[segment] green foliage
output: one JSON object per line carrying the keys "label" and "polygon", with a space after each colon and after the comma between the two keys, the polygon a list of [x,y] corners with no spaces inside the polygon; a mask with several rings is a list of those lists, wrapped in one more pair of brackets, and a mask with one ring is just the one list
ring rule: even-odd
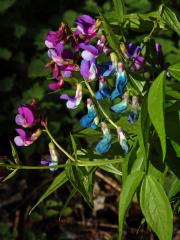
{"label": "green foliage", "polygon": [[153,176],[149,175],[147,175],[143,180],[141,187],[140,198],[140,203],[142,211],[145,217],[147,222],[150,226],[152,229],[157,235],[160,240],[168,240],[172,239],[172,232],[173,228],[172,223],[173,216],[171,207],[167,197],[161,185]]}
{"label": "green foliage", "polygon": [[154,81],[149,91],[148,98],[148,110],[151,121],[155,128],[159,136],[161,144],[163,155],[163,159],[165,159],[166,153],[166,136],[165,129],[164,112],[164,108],[165,88],[165,84],[166,74],[164,70]]}

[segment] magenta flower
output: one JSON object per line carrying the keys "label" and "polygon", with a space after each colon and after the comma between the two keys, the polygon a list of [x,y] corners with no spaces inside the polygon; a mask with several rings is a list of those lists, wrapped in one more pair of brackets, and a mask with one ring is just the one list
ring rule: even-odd
{"label": "magenta flower", "polygon": [[28,146],[32,144],[33,142],[37,140],[37,138],[41,135],[41,131],[42,130],[38,129],[31,135],[30,135],[25,131],[22,129],[16,129],[16,131],[19,135],[14,138],[14,141],[17,146]]}
{"label": "magenta flower", "polygon": [[54,91],[60,89],[64,84],[64,80],[62,79],[58,80],[60,81],[54,82],[49,84],[48,87],[49,89]]}
{"label": "magenta flower", "polygon": [[77,87],[75,96],[69,96],[66,94],[62,94],[60,97],[60,99],[68,101],[66,103],[67,108],[72,109],[73,109],[77,108],[81,101],[82,97],[82,88],[81,84],[77,84]]}
{"label": "magenta flower", "polygon": [[18,113],[15,118],[15,120],[16,124],[17,124],[25,128],[29,128],[35,125],[37,121],[35,118],[34,112],[31,106],[25,105],[21,105],[18,109]]}
{"label": "magenta flower", "polygon": [[57,44],[61,42],[63,43],[64,41],[65,35],[66,37],[65,30],[65,24],[63,23],[61,23],[61,25],[58,30],[59,31],[53,32],[55,31],[51,31],[47,33],[45,41],[45,45],[49,48],[56,48]]}
{"label": "magenta flower", "polygon": [[75,22],[76,22],[77,26],[77,28],[75,32],[75,35],[84,35],[88,37],[92,38],[96,37],[98,29],[98,22],[94,19],[91,17],[87,15],[82,15],[78,17]]}

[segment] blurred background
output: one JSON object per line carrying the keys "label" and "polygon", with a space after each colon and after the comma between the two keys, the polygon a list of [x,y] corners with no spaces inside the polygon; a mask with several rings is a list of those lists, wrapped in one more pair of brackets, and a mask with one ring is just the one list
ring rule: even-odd
{"label": "blurred background", "polygon": [[[81,108],[72,112],[66,110],[64,106],[59,100],[59,96],[55,94],[50,94],[48,87],[48,81],[49,72],[44,66],[48,61],[47,52],[44,43],[45,35],[50,29],[56,31],[61,21],[65,22],[72,26],[77,16],[81,14],[89,14],[92,16],[98,16],[97,6],[101,8],[103,12],[111,11],[113,6],[112,1],[98,0],[86,0],[82,1],[78,0],[58,0],[54,1],[42,0],[0,0],[0,29],[1,33],[0,42],[0,95],[1,99],[0,114],[0,156],[6,156],[11,157],[11,154],[9,141],[14,139],[15,133],[15,127],[14,118],[19,104],[24,103],[29,103],[34,98],[39,100],[40,104],[47,112],[50,128],[57,138],[57,140],[63,142],[68,149],[67,134],[71,130],[78,130],[78,123],[74,116],[83,109]],[[91,210],[84,204],[82,199],[78,195],[76,198],[76,205],[74,202],[64,210],[63,216],[64,222],[59,222],[59,212],[67,198],[70,191],[70,186],[55,193],[42,204],[37,209],[30,217],[27,213],[56,175],[47,171],[21,171],[10,180],[0,185],[0,240],[19,239],[25,239],[30,240],[37,239],[41,240],[46,239],[116,239],[116,220],[117,214],[115,210],[110,208],[106,211],[97,214],[91,215]],[[168,31],[163,33],[159,32],[154,37],[162,46],[166,61],[170,64],[176,63],[179,58],[179,49],[180,41],[174,33]],[[44,154],[47,154],[46,150],[48,141],[45,137],[41,140],[25,149],[18,149],[21,161],[24,164],[38,165]],[[127,229],[131,235],[127,236],[127,240],[136,239],[153,239],[146,229],[140,228],[140,236],[135,236],[133,231],[137,232],[140,225],[142,217],[138,210],[138,206],[134,206]],[[158,0],[125,0],[125,4],[127,13],[136,12],[144,13],[150,11],[155,11],[162,2]],[[107,216],[111,216],[108,224],[112,224],[112,228],[106,229],[105,227],[100,230],[94,228],[93,222],[95,222],[99,219],[106,219]],[[164,1],[167,5],[178,13],[178,8],[180,4],[179,0]],[[82,227],[84,218],[94,220],[91,223],[89,232]],[[131,39],[138,41],[140,33],[130,32],[129,35]],[[117,200],[116,193],[112,193],[108,200],[110,203]],[[0,173],[3,176],[8,173],[1,168]],[[102,185],[103,191],[108,191],[107,186]],[[75,225],[81,221],[81,225]],[[99,235],[101,230],[103,235]]]}

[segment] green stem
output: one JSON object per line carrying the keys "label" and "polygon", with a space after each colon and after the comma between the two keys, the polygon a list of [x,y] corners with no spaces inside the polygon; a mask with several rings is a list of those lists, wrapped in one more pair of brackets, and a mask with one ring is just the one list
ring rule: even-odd
{"label": "green stem", "polygon": [[117,129],[118,127],[111,119],[108,115],[104,110],[99,102],[96,100],[95,95],[90,85],[86,80],[85,82],[86,86],[88,89],[91,95],[96,102],[96,103],[98,106],[100,110],[110,124]]}
{"label": "green stem", "polygon": [[61,147],[61,145],[57,143],[57,142],[54,138],[50,132],[47,127],[47,125],[45,125],[45,131],[51,140],[61,152],[63,152],[71,161],[75,162],[76,160],[65,150],[63,149],[65,148]]}

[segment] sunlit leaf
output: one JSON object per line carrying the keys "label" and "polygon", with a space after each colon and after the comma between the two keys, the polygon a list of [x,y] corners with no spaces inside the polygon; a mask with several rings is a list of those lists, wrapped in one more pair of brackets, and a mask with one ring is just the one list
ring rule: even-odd
{"label": "sunlit leaf", "polygon": [[126,213],[129,207],[133,197],[144,176],[144,172],[140,171],[136,171],[138,172],[134,172],[127,176],[126,180],[121,193],[120,195],[119,206],[119,216],[118,214],[119,222],[119,240],[123,239],[122,238],[123,231],[123,227],[125,219]]}
{"label": "sunlit leaf", "polygon": [[164,102],[165,90],[165,86],[166,74],[164,70],[153,82],[150,88],[148,95],[148,110],[151,121],[154,126],[154,127],[156,130],[160,139],[162,151],[163,153],[163,159],[165,159],[166,153],[166,134],[165,130],[164,111]]}
{"label": "sunlit leaf", "polygon": [[172,210],[170,204],[161,184],[156,180],[153,176],[147,175],[144,179],[141,186],[140,197],[140,202],[141,208],[147,222],[150,226],[152,229],[157,235],[160,240],[168,240],[172,239],[173,221],[173,217]]}
{"label": "sunlit leaf", "polygon": [[176,63],[178,64],[175,64],[169,67],[168,69],[171,75],[172,76],[176,79],[180,81],[180,63]]}

